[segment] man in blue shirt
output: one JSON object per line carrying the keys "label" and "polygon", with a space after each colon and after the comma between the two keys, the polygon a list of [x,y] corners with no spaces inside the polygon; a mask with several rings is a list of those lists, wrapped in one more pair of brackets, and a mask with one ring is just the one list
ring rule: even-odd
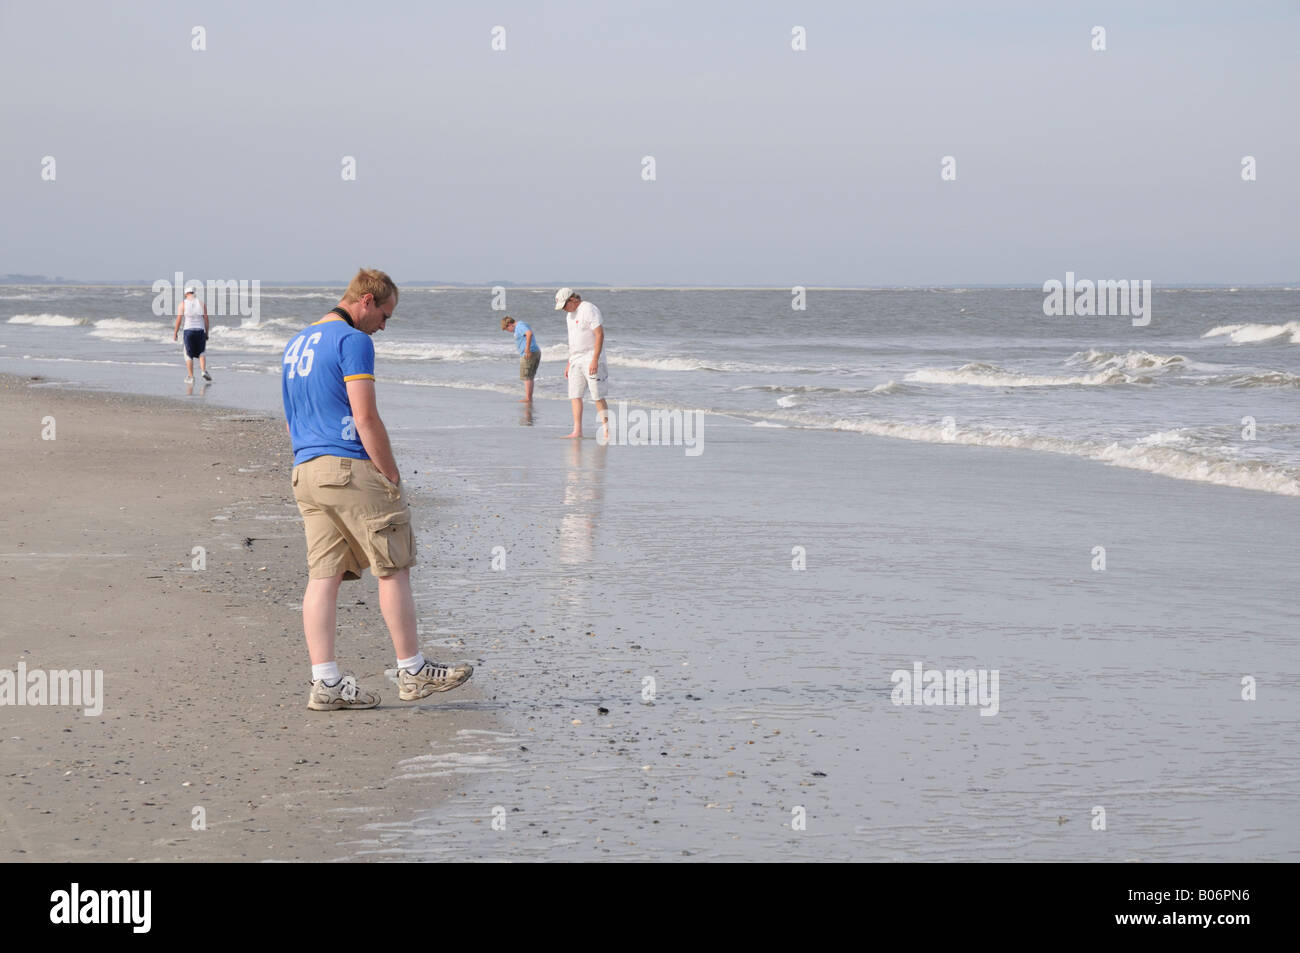
{"label": "man in blue shirt", "polygon": [[305,524],[310,578],[303,599],[303,625],[312,665],[312,687],[307,708],[315,710],[374,708],[380,695],[360,688],[354,676],[340,674],[334,651],[338,591],[343,579],[357,579],[367,565],[378,580],[380,608],[396,650],[400,699],[412,700],[457,687],[469,679],[473,668],[464,664],[447,665],[425,660],[418,646],[415,610],[409,575],[416,554],[410,514],[389,437],[375,405],[374,348],[370,336],[385,327],[397,304],[398,292],[390,277],[380,270],[362,269],[353,279],[337,308],[290,339],[282,357],[282,399],[294,452],[293,491]]}
{"label": "man in blue shirt", "polygon": [[505,316],[501,323],[502,330],[513,332],[520,357],[520,379],[525,382],[525,397],[520,402],[531,403],[533,398],[534,379],[540,362],[541,351],[531,327],[525,323],[516,321],[509,316]]}

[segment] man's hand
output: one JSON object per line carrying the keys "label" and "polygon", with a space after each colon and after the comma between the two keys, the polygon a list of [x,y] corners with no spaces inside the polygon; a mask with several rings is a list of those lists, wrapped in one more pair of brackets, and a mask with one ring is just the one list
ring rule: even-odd
{"label": "man's hand", "polygon": [[593,377],[596,376],[598,368],[598,359],[593,359],[588,370],[588,375]]}
{"label": "man's hand", "polygon": [[569,366],[566,362],[565,371],[565,377],[568,378],[569,374]]}

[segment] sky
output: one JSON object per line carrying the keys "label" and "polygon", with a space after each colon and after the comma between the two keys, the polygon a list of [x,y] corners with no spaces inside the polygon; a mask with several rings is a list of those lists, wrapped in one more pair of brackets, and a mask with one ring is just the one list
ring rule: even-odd
{"label": "sky", "polygon": [[[222,279],[343,282],[361,265],[385,268],[398,281],[543,284],[835,286],[1041,283],[1051,278],[1146,279],[1161,284],[1292,282],[1300,278],[1296,221],[1300,206],[1300,3],[1160,2],[582,2],[15,2],[0,0],[0,271],[92,280],[169,278],[176,271]],[[1256,180],[1242,180],[1244,156],[1255,157]],[[803,27],[807,49],[792,49],[795,27]],[[1096,26],[1104,27],[1106,50],[1093,50]],[[355,179],[344,179],[344,156],[355,159]],[[956,178],[941,177],[947,155]]]}

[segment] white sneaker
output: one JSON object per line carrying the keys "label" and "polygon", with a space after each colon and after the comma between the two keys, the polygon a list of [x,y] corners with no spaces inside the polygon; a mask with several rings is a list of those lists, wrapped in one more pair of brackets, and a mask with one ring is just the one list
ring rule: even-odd
{"label": "white sneaker", "polygon": [[309,698],[308,709],[315,710],[365,709],[376,707],[380,701],[380,695],[361,688],[354,676],[349,674],[342,677],[340,681],[333,686],[327,686],[323,680],[315,680]]}
{"label": "white sneaker", "polygon": [[421,699],[433,693],[451,690],[465,683],[472,676],[473,667],[466,663],[445,664],[426,660],[425,665],[418,673],[412,674],[404,669],[398,669],[399,699],[406,701]]}
{"label": "white sneaker", "polygon": [[187,376],[185,379],[185,383],[190,384],[194,383],[194,379],[193,376]]}

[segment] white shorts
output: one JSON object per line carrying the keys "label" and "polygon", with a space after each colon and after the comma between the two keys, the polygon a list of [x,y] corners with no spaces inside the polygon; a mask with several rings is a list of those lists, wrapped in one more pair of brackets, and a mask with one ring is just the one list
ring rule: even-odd
{"label": "white shorts", "polygon": [[589,389],[592,400],[600,400],[604,398],[607,390],[607,371],[603,358],[598,364],[596,376],[588,374],[591,361],[591,354],[573,356],[568,367],[568,392],[570,399],[581,399]]}

